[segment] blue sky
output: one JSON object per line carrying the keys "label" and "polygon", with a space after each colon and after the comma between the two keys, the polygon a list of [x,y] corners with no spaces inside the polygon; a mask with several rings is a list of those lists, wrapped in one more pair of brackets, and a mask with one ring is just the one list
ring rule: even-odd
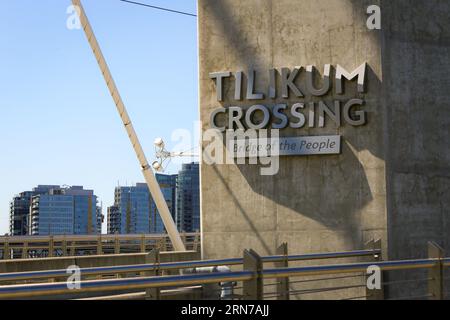
{"label": "blue sky", "polygon": [[[0,14],[0,106],[2,121],[0,127],[0,178],[0,234],[8,232],[9,202],[14,195],[40,184],[82,185],[95,191],[103,203],[103,211],[113,203],[113,193],[115,185],[144,181],[137,160],[92,53],[82,30],[70,30],[66,27],[68,0],[18,0],[2,2]],[[153,139],[163,136],[170,146],[176,143],[169,141],[173,131],[180,128],[194,131],[194,123],[198,118],[198,106],[197,31],[196,18],[159,11],[124,3],[118,0],[82,0],[86,11],[150,162],[154,157]],[[141,0],[149,4],[196,13],[196,0]],[[167,170],[171,173],[176,172],[180,165],[172,164]]]}

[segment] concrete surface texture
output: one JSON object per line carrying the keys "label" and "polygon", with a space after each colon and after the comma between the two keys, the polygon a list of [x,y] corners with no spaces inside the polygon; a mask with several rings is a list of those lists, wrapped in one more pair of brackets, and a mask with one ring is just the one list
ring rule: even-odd
{"label": "concrete surface texture", "polygon": [[[422,1],[408,1],[382,1],[383,37],[382,57],[383,65],[383,93],[387,124],[385,132],[386,151],[389,257],[393,259],[422,258],[427,256],[427,241],[434,241],[444,248],[449,257],[450,241],[449,223],[450,213],[450,99],[448,93],[450,86],[450,2],[444,0]],[[424,293],[425,287],[423,282],[410,285],[409,289],[405,288],[401,294],[409,292]],[[412,274],[392,275],[397,278],[420,279],[426,278],[426,272]]]}
{"label": "concrete surface texture", "polygon": [[[280,157],[280,173],[274,176],[261,176],[258,165],[201,165],[201,215],[204,258],[232,257],[241,256],[243,248],[252,248],[262,255],[272,254],[282,242],[288,242],[290,253],[301,253],[359,249],[371,238],[382,238],[385,258],[412,258],[426,255],[427,240],[434,240],[444,246],[448,245],[447,217],[449,213],[450,99],[446,90],[450,83],[449,67],[450,39],[449,22],[450,5],[449,1],[309,0],[199,0],[200,113],[203,131],[210,129],[210,113],[218,107],[262,105],[271,107],[279,103],[313,102],[324,101],[330,105],[335,99],[344,102],[358,97],[366,102],[361,109],[367,111],[367,125],[354,127],[343,122],[340,128],[329,120],[324,128],[282,129],[281,136],[341,135],[343,140],[342,154],[326,156],[300,156]],[[335,85],[324,97],[314,97],[307,93],[303,99],[291,94],[288,100],[280,97],[254,101],[234,99],[234,81],[224,80],[224,101],[217,101],[216,84],[208,77],[211,72],[257,70],[255,90],[266,93],[270,68],[315,65],[321,75],[325,64],[340,65],[350,72],[366,61],[368,65],[366,79],[366,93],[358,93],[356,81],[346,83],[344,95],[337,95]],[[368,5],[379,4],[382,9],[382,30],[369,30],[366,25]],[[296,82],[304,93],[305,73],[301,72]],[[331,74],[333,80],[335,71],[333,67]],[[315,85],[320,88],[320,78]]]}

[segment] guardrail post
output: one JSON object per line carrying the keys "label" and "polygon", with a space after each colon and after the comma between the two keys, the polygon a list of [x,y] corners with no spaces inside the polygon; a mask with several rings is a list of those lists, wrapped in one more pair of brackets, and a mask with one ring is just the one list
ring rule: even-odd
{"label": "guardrail post", "polygon": [[[366,294],[367,300],[384,300],[385,293],[384,292],[384,286],[385,276],[383,272],[383,271],[380,272],[381,280],[380,278],[381,288],[379,289],[369,289],[367,285],[366,288]],[[374,251],[373,258],[374,262],[381,261],[382,261],[381,246],[381,239],[376,239],[378,240],[373,240],[369,241],[366,245],[367,249],[372,250]],[[365,281],[366,285],[368,279],[371,275],[366,274]],[[376,263],[373,264],[376,265]]]}
{"label": "guardrail post", "polygon": [[115,254],[120,254],[120,242],[118,237],[116,234],[114,241],[115,241],[114,250]]}
{"label": "guardrail post", "polygon": [[4,243],[3,252],[3,259],[5,260],[9,260],[10,258],[9,240],[9,239],[10,238],[6,238]]}
{"label": "guardrail post", "polygon": [[25,241],[23,244],[22,249],[22,259],[27,259],[28,257],[28,242]]}
{"label": "guardrail post", "polygon": [[254,272],[253,279],[248,281],[244,281],[243,286],[243,295],[244,300],[263,300],[263,279],[261,274],[263,267],[261,258],[254,250],[250,249],[251,250],[244,250],[243,265],[244,270]]}
{"label": "guardrail post", "polygon": [[50,236],[49,241],[48,257],[53,257],[54,255],[54,240],[53,236]]}
{"label": "guardrail post", "polygon": [[[154,270],[150,271],[144,272],[144,276],[159,276],[161,275],[161,271],[159,267],[160,261],[159,249],[154,249],[148,253],[145,260],[147,264],[149,264],[153,263],[156,267]],[[160,288],[147,288],[146,291],[145,299],[148,300],[160,300],[161,297],[160,292]]]}
{"label": "guardrail post", "polygon": [[160,239],[159,250],[162,252],[166,252],[167,250],[167,240],[165,236]]}
{"label": "guardrail post", "polygon": [[198,252],[200,251],[200,245],[199,247],[200,239],[200,234],[198,233],[194,236],[193,251]]}
{"label": "guardrail post", "polygon": [[100,234],[97,239],[97,255],[101,255],[103,254],[102,245],[102,238]]}
{"label": "guardrail post", "polygon": [[67,243],[66,236],[64,236],[61,242],[61,246],[62,256],[67,256]]}
{"label": "guardrail post", "polygon": [[444,251],[439,245],[434,242],[428,242],[428,259],[436,259],[435,266],[429,269],[428,291],[430,295],[430,300],[443,300],[444,296],[443,283],[443,265],[442,260],[444,256]]}
{"label": "guardrail post", "polygon": [[71,241],[70,252],[70,256],[75,256],[76,252],[75,249],[76,251],[76,241]]}
{"label": "guardrail post", "polygon": [[[288,276],[283,278],[278,278],[276,279],[277,283],[277,286],[278,300],[289,300],[290,298],[289,287],[289,280]],[[278,262],[275,262],[275,267],[280,268],[287,268],[289,264],[288,261],[288,245],[287,243],[283,243],[282,245],[277,248],[276,253],[277,255],[281,255],[283,256],[283,260]]]}
{"label": "guardrail post", "polygon": [[141,237],[140,249],[141,253],[145,253],[146,251],[146,239],[144,233]]}

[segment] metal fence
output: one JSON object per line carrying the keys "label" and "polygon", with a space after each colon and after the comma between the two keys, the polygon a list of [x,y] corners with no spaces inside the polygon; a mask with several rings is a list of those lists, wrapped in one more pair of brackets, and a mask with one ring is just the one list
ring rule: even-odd
{"label": "metal fence", "polygon": [[[167,234],[148,234],[144,235],[96,235],[64,236],[29,236],[7,237],[0,237],[0,259],[4,260],[67,256],[94,255],[147,252],[156,248],[162,251],[172,251],[173,247]],[[200,235],[197,233],[183,233],[181,236],[187,250],[200,251]]]}
{"label": "metal fence", "polygon": [[[215,260],[166,263],[159,263],[155,250],[154,255],[155,263],[139,265],[90,268],[81,269],[82,279],[78,290],[70,290],[65,280],[67,276],[66,270],[56,270],[9,274],[0,274],[0,283],[23,280],[64,280],[60,282],[53,282],[13,285],[0,285],[0,299],[29,298],[64,295],[80,295],[90,293],[99,297],[126,290],[140,290],[145,291],[144,297],[151,299],[159,299],[163,290],[170,288],[179,288],[193,286],[202,286],[206,289],[210,284],[209,293],[218,298],[252,300],[276,299],[280,300],[310,298],[318,297],[322,299],[324,294],[330,294],[332,299],[342,298],[347,300],[366,299],[445,299],[445,282],[444,269],[450,266],[450,258],[444,258],[442,249],[433,243],[429,243],[429,257],[425,259],[394,261],[381,261],[380,241],[372,243],[373,249],[356,251],[305,255],[288,255],[286,243],[277,250],[283,254],[261,258],[254,250],[246,250],[242,258]],[[427,275],[424,279],[410,279],[411,283],[425,281],[426,294],[417,295],[386,297],[385,292],[389,286],[406,284],[403,280],[388,281],[384,279],[388,272],[400,271],[424,270]],[[350,263],[311,265],[291,267],[288,265],[295,262],[308,262],[329,259],[349,258],[350,257],[368,257],[370,261]],[[382,271],[381,287],[372,289],[367,286],[367,279],[371,276],[367,272],[368,268],[375,265]],[[242,270],[224,272],[192,273],[193,268],[206,267],[226,266],[242,266]],[[274,267],[266,268],[264,264],[274,264]],[[173,274],[174,270],[180,270],[183,272]],[[340,286],[337,281],[347,282]],[[87,280],[94,276],[98,280]],[[346,295],[337,293],[349,291]],[[107,276],[115,278],[100,279]],[[299,285],[303,288],[294,288]],[[166,274],[169,270],[172,274]]]}

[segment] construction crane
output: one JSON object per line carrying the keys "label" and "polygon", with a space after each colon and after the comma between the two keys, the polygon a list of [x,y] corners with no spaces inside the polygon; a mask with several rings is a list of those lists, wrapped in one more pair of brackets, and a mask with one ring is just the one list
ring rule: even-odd
{"label": "construction crane", "polygon": [[141,166],[143,174],[152,197],[155,202],[157,208],[171,241],[173,246],[176,251],[184,251],[186,250],[171,214],[162,192],[151,167],[148,162],[143,150],[121,97],[100,48],[80,0],[72,0],[73,5],[77,8],[81,25],[92,49],[96,59],[118,111]]}

